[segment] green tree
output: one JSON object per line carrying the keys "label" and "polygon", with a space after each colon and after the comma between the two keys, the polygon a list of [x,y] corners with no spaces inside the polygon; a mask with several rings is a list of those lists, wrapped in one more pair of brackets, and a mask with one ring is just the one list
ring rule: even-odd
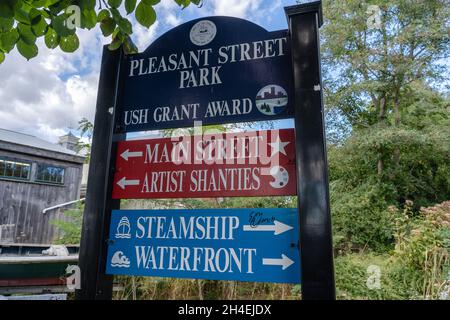
{"label": "green tree", "polygon": [[[48,48],[53,49],[58,47],[65,52],[74,52],[79,46],[79,40],[77,34],[77,28],[86,29],[92,29],[98,24],[104,37],[112,37],[109,47],[112,51],[123,45],[124,52],[131,53],[138,51],[129,36],[133,33],[132,25],[128,16],[133,13],[139,25],[149,28],[157,19],[154,8],[161,0],[48,0],[0,0],[0,64],[4,61],[6,54],[16,47],[22,56],[29,60],[38,54],[37,39],[43,37]],[[201,0],[174,0],[181,8],[185,8],[191,4],[201,5]],[[122,16],[120,12],[121,8],[125,9],[126,16]]]}
{"label": "green tree", "polygon": [[59,244],[79,244],[81,235],[82,223],[82,219],[84,208],[84,204],[79,203],[72,208],[64,211],[63,214],[69,219],[59,220],[51,220],[50,223],[58,228],[63,234],[58,238],[54,241]]}
{"label": "green tree", "polygon": [[[450,19],[448,2],[443,0],[337,1],[324,1],[325,26],[322,30],[325,98],[328,115],[328,125],[334,134],[329,151],[331,202],[336,240],[352,246],[382,249],[393,242],[392,220],[387,209],[389,205],[400,206],[408,199],[414,201],[416,213],[420,206],[427,206],[450,198],[449,173],[449,143],[450,139],[449,100],[446,93],[436,89],[436,83],[445,83],[448,66],[438,63],[449,54],[448,29]],[[379,13],[380,23],[374,25],[371,20],[374,13]],[[369,5],[379,5],[370,10]]]}
{"label": "green tree", "polygon": [[87,140],[88,141],[83,141],[80,139],[77,143],[77,151],[79,152],[83,150],[85,150],[86,151],[85,162],[88,163],[90,159],[91,148],[93,131],[93,123],[91,122],[86,118],[82,118],[78,123],[79,125],[78,130],[80,130],[80,138],[86,138]]}
{"label": "green tree", "polygon": [[[325,25],[321,32],[323,43],[322,50],[325,69],[324,77],[327,108],[337,109],[353,129],[367,128],[377,124],[383,126],[401,126],[405,107],[409,105],[409,94],[417,83],[446,80],[447,67],[436,62],[440,59],[447,57],[449,53],[448,28],[450,21],[450,8],[446,0],[383,0],[366,2],[357,0],[342,1],[324,0]],[[381,24],[375,26],[369,22],[371,16],[367,10],[370,3],[378,5]],[[382,150],[380,151],[377,166],[378,174],[382,174],[384,167]]]}

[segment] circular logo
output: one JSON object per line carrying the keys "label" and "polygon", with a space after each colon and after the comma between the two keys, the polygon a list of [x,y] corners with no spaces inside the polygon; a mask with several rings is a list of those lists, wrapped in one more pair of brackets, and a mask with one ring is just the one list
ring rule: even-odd
{"label": "circular logo", "polygon": [[274,179],[274,181],[270,182],[270,184],[273,188],[277,189],[285,187],[288,184],[289,180],[289,175],[287,171],[284,167],[280,166],[275,166],[271,168],[270,173]]}
{"label": "circular logo", "polygon": [[202,46],[207,44],[211,42],[214,38],[216,34],[217,30],[215,24],[211,21],[207,20],[203,20],[198,22],[191,28],[190,35],[190,39],[195,45]]}
{"label": "circular logo", "polygon": [[288,96],[284,88],[278,85],[271,84],[264,87],[258,91],[255,101],[257,107],[260,112],[266,115],[276,115],[282,112],[285,108],[288,102]]}

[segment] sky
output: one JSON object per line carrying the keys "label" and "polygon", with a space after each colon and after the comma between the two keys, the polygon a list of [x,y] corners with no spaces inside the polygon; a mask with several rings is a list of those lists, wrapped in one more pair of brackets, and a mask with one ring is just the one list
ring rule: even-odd
{"label": "sky", "polygon": [[[73,53],[64,53],[59,48],[52,50],[47,49],[41,37],[38,41],[39,52],[38,56],[28,61],[20,55],[16,49],[9,53],[0,68],[0,127],[33,135],[51,142],[57,142],[58,137],[71,130],[76,133],[78,122],[84,117],[91,121],[94,119],[102,46],[110,42],[110,38],[103,37],[98,26],[94,29],[77,31],[80,41],[80,48]],[[202,8],[192,5],[183,10],[172,0],[163,0],[154,7],[157,13],[157,21],[149,29],[139,26],[133,16],[129,16],[133,25],[133,41],[141,52],[156,39],[170,29],[183,23],[197,18],[215,15],[232,16],[246,19],[258,24],[270,31],[288,28],[283,7],[296,4],[296,0],[205,0]]]}

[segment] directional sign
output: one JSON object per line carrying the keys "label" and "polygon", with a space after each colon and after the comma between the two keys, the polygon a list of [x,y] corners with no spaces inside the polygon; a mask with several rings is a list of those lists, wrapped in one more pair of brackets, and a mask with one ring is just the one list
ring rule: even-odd
{"label": "directional sign", "polygon": [[185,127],[192,127],[195,121],[202,121],[204,125],[253,121],[262,121],[293,117],[293,87],[290,49],[287,30],[269,32],[257,25],[245,20],[229,17],[209,17],[191,21],[169,31],[154,42],[142,53],[125,56],[125,63],[122,75],[124,86],[119,97],[120,123],[123,132]]}
{"label": "directional sign", "polygon": [[222,280],[229,280],[286,283],[300,283],[300,270],[298,216],[297,209],[278,208],[276,209],[213,209],[191,210],[113,210],[111,221],[106,273],[118,275],[131,275]]}
{"label": "directional sign", "polygon": [[116,166],[113,190],[113,198],[179,198],[216,197],[282,195],[296,195],[295,146],[293,129],[286,129],[239,133],[223,133],[173,138],[153,139],[118,142]]}

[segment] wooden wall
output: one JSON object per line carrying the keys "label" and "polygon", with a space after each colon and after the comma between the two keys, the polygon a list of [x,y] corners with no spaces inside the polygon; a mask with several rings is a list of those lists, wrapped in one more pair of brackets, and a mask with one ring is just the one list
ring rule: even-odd
{"label": "wooden wall", "polygon": [[[73,162],[62,160],[55,160],[51,153],[46,154],[48,158],[39,156],[16,153],[0,149],[0,156],[49,164],[59,166],[65,168],[65,176],[63,185],[57,185],[35,182],[0,179],[0,243],[6,243],[10,242],[21,243],[50,244],[59,234],[58,229],[49,222],[53,220],[58,219],[67,221],[67,219],[63,214],[63,210],[53,210],[43,214],[43,209],[56,205],[75,200],[79,198],[82,169],[82,163],[77,159]],[[36,165],[33,163],[31,175],[35,175]]]}

